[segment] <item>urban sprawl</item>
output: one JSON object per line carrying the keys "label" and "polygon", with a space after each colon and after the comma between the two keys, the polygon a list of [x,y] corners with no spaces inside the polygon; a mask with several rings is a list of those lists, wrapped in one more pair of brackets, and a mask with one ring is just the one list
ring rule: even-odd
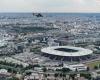
{"label": "urban sprawl", "polygon": [[[42,13],[44,14],[38,13],[10,13],[7,14],[3,13],[5,14],[0,14],[0,80],[100,80],[100,14],[89,14],[67,13],[69,14],[58,13],[52,14],[54,13]],[[78,56],[78,57],[79,58],[75,59],[76,56],[72,56],[70,52],[76,53],[77,50],[68,49],[63,49],[68,46],[72,46],[73,49],[80,48],[85,50],[86,48],[87,52],[85,53],[79,53],[83,55],[89,52],[87,51],[91,51],[89,55],[82,56]],[[48,48],[57,47],[61,47],[64,46],[63,48],[55,49],[55,50],[51,51]],[[67,50],[69,50],[67,54],[65,55],[67,56],[61,56],[64,50],[67,52]],[[42,49],[46,49],[47,48],[47,53],[43,53]],[[50,52],[51,53],[54,51],[56,52],[52,55],[48,53]],[[55,51],[56,50],[60,50],[59,51],[59,52]],[[61,55],[57,55],[58,52]],[[68,53],[70,56],[67,55]]]}

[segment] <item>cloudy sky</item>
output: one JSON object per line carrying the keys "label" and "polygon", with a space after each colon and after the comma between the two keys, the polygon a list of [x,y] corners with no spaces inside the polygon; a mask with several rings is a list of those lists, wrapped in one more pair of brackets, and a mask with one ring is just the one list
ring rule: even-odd
{"label": "cloudy sky", "polygon": [[100,12],[100,0],[0,0],[0,12]]}

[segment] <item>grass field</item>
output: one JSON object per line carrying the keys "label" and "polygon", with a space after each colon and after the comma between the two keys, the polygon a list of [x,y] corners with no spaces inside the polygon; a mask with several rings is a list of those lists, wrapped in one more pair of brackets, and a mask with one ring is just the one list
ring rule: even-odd
{"label": "grass field", "polygon": [[92,62],[86,63],[87,67],[88,66],[92,69],[94,69],[94,67],[100,65],[100,61],[94,61]]}

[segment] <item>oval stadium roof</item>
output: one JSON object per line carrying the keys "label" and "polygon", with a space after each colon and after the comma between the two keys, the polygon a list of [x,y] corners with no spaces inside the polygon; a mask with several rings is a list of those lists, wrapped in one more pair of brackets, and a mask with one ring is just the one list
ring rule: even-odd
{"label": "oval stadium roof", "polygon": [[63,56],[74,56],[72,57],[77,56],[83,56],[92,54],[94,52],[92,50],[86,49],[79,47],[65,46],[56,46],[52,47],[48,47],[41,49],[41,52],[54,55]]}

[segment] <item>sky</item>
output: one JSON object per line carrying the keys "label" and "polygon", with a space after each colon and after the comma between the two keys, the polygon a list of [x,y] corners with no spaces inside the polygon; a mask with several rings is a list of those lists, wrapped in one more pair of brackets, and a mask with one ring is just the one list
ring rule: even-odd
{"label": "sky", "polygon": [[93,12],[100,13],[100,0],[0,0],[0,12]]}

